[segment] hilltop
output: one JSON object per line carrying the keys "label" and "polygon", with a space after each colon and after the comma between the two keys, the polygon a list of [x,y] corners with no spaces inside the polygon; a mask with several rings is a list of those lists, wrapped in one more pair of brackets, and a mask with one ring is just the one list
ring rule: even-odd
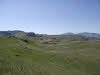
{"label": "hilltop", "polygon": [[27,32],[16,30],[14,31],[0,31],[0,37],[6,37],[10,36],[23,37],[36,37],[36,34],[33,32]]}
{"label": "hilltop", "polygon": [[82,32],[84,33],[77,33],[77,34],[69,32],[70,33],[65,33],[61,35],[78,35],[82,36],[93,39],[100,39],[100,34],[96,33]]}

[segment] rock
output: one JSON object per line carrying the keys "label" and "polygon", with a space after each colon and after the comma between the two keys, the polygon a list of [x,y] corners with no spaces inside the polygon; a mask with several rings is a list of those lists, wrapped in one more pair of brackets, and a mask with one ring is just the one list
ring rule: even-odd
{"label": "rock", "polygon": [[18,54],[16,54],[16,56],[21,56]]}

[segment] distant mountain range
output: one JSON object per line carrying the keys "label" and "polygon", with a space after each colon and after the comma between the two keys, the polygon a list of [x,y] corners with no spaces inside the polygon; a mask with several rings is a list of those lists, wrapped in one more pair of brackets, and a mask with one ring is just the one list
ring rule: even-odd
{"label": "distant mountain range", "polygon": [[32,37],[36,37],[37,35],[33,32],[27,32],[15,30],[16,31],[0,31],[0,37],[6,37],[10,36],[23,37],[27,37],[25,38]]}
{"label": "distant mountain range", "polygon": [[75,33],[67,32],[69,33],[65,33],[61,35],[79,35],[84,36],[90,38],[96,39],[100,39],[100,34],[96,33],[92,33],[86,32],[74,34]]}
{"label": "distant mountain range", "polygon": [[74,33],[70,32],[62,34],[63,35],[74,35]]}
{"label": "distant mountain range", "polygon": [[[33,32],[27,32],[16,30],[14,31],[0,31],[0,37],[6,37],[11,36],[22,37],[27,38],[40,37],[44,35],[44,37],[47,35],[41,34],[43,35],[37,34],[36,34]],[[67,32],[69,33],[60,34],[62,35],[78,35],[83,36],[89,38],[96,39],[100,39],[100,34],[96,33],[90,33],[86,32],[80,33],[74,34],[76,33]],[[73,36],[73,37],[74,37],[75,36]]]}

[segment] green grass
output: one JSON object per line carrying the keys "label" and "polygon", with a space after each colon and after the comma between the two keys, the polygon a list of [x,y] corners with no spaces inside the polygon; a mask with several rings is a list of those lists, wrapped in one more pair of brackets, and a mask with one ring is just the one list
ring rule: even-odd
{"label": "green grass", "polygon": [[[100,40],[96,40],[82,41],[83,42],[77,41],[68,41],[64,40],[64,41],[57,42],[57,44],[49,43],[51,44],[46,43],[48,44],[39,43],[39,41],[37,40],[30,41],[27,43],[17,38],[13,37],[9,38],[5,37],[1,37],[3,38],[0,38],[0,75],[100,75]],[[20,56],[16,56],[17,53]]]}

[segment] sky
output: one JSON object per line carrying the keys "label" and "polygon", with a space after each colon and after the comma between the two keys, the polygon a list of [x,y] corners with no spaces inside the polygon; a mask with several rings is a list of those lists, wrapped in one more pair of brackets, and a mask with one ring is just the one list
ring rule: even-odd
{"label": "sky", "polygon": [[0,0],[0,31],[11,30],[20,30],[28,32],[33,32],[43,34],[58,34],[70,32],[78,33],[83,32],[89,32],[100,33],[100,0]]}

